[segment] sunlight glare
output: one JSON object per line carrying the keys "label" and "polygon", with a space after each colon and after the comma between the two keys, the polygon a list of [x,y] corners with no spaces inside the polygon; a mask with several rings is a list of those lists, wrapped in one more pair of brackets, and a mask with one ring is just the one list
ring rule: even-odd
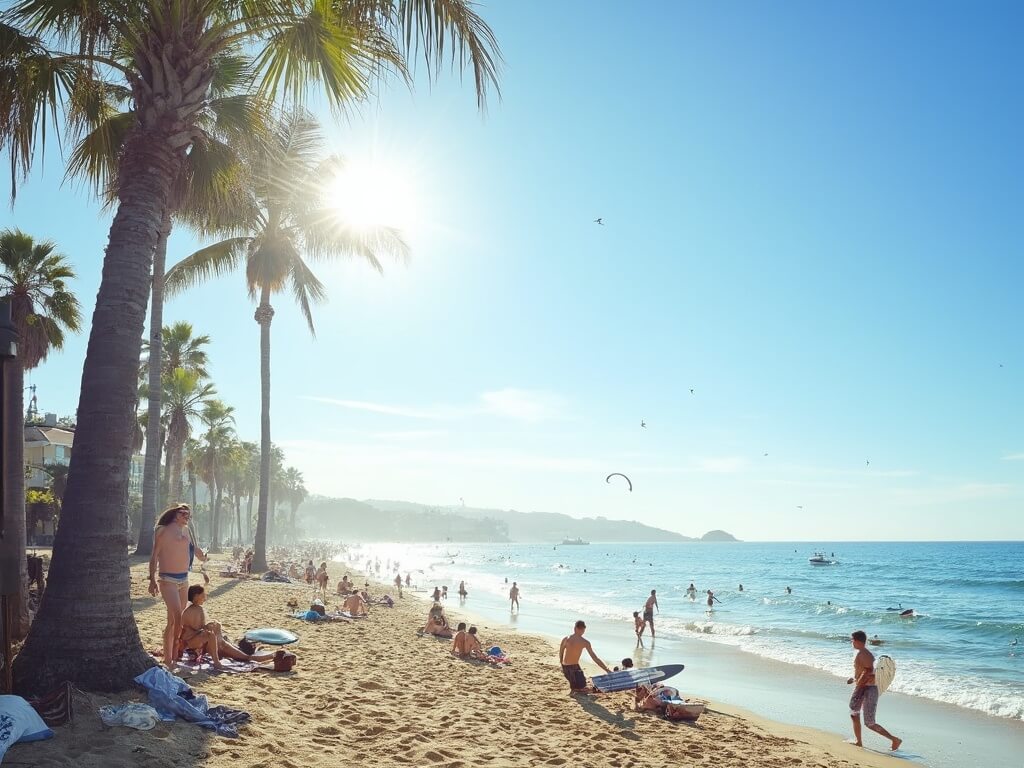
{"label": "sunlight glare", "polygon": [[379,158],[364,160],[349,158],[338,175],[330,181],[326,193],[328,202],[338,211],[339,218],[347,225],[362,231],[368,231],[378,227],[392,227],[398,229],[403,237],[411,236],[417,228],[420,208],[412,177],[398,167],[387,164]]}

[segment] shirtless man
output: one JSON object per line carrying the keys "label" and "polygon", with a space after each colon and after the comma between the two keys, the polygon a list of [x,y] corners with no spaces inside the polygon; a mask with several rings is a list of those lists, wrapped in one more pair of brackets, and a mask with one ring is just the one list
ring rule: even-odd
{"label": "shirtless man", "polygon": [[517,582],[514,581],[509,593],[509,596],[511,605],[510,610],[518,610],[519,606],[519,597],[520,591],[517,585]]}
{"label": "shirtless man", "polygon": [[152,596],[161,595],[167,610],[167,621],[163,636],[163,648],[165,663],[169,668],[181,652],[175,645],[180,634],[182,613],[186,605],[192,551],[204,563],[208,557],[192,542],[189,524],[191,510],[187,504],[178,504],[167,509],[158,519],[154,531],[154,542],[149,567],[149,592]]}
{"label": "shirtless man", "polygon": [[891,748],[894,752],[900,747],[902,740],[888,732],[885,728],[875,722],[875,716],[879,694],[875,681],[874,668],[874,655],[865,648],[867,637],[865,631],[857,630],[851,634],[851,641],[856,653],[854,661],[854,676],[847,680],[847,684],[854,684],[855,688],[849,703],[856,746],[863,746],[860,715],[863,710],[864,724],[870,729],[891,741]]}
{"label": "shirtless man", "polygon": [[457,630],[453,640],[453,644],[451,650],[452,655],[462,658],[468,654],[465,646],[467,637],[466,630],[467,626],[465,622],[460,622],[457,627]]}
{"label": "shirtless man", "polygon": [[200,657],[204,653],[211,655],[215,667],[222,668],[221,657],[242,661],[266,662],[274,658],[273,654],[250,655],[245,653],[225,639],[221,625],[215,621],[208,621],[204,607],[207,597],[203,586],[198,584],[189,587],[187,596],[190,604],[182,613],[178,647],[182,653],[186,649],[195,650]]}
{"label": "shirtless man", "polygon": [[650,625],[651,637],[655,638],[654,617],[654,609],[657,608],[660,612],[656,596],[656,590],[652,589],[650,595],[645,604],[643,618],[644,623]]}
{"label": "shirtless man", "polygon": [[358,592],[354,592],[345,599],[342,607],[344,611],[355,617],[368,615],[368,603]]}
{"label": "shirtless man", "polygon": [[575,623],[573,634],[564,638],[561,642],[559,650],[559,657],[562,670],[570,685],[570,695],[587,692],[587,682],[579,663],[583,650],[586,650],[594,662],[607,673],[612,672],[602,660],[597,657],[593,650],[590,642],[583,637],[587,626],[584,621],[580,620]]}
{"label": "shirtless man", "polygon": [[395,578],[393,582],[398,592],[399,597],[402,598],[402,579],[400,574],[397,572]]}

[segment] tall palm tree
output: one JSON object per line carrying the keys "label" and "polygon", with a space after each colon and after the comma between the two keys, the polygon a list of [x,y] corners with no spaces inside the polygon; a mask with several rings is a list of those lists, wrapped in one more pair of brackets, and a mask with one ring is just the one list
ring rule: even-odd
{"label": "tall palm tree", "polygon": [[254,501],[259,489],[261,458],[259,445],[252,442],[242,441],[241,446],[245,456],[243,480],[243,486],[247,499],[246,528],[244,536],[246,541],[253,541],[252,525]]}
{"label": "tall palm tree", "polygon": [[247,158],[247,182],[240,188],[247,195],[234,206],[230,220],[211,220],[210,227],[231,235],[185,258],[166,273],[165,290],[170,296],[202,281],[244,267],[249,296],[258,301],[255,318],[260,327],[261,379],[261,477],[253,569],[266,570],[267,502],[271,494],[270,363],[270,331],[274,312],[270,298],[289,287],[311,332],[315,334],[311,304],[325,299],[325,289],[304,258],[362,258],[379,271],[383,254],[404,258],[408,249],[395,230],[385,227],[365,231],[346,225],[324,197],[325,180],[341,165],[340,157],[324,157],[322,136],[318,125],[307,116],[298,115],[277,125],[266,142],[255,147]]}
{"label": "tall palm tree", "polygon": [[219,551],[220,539],[220,516],[224,487],[223,453],[228,447],[234,436],[234,409],[217,400],[212,400],[205,403],[201,415],[201,419],[205,428],[202,438],[202,456],[199,468],[200,475],[210,489],[212,506],[210,526],[212,551]]}
{"label": "tall palm tree", "polygon": [[[140,377],[147,377],[149,394],[146,419],[146,444],[140,529],[135,555],[147,556],[151,553],[153,540],[152,530],[159,504],[160,458],[162,445],[161,428],[166,421],[161,381],[177,368],[196,375],[202,379],[208,378],[208,356],[205,347],[211,342],[208,335],[194,336],[191,323],[180,321],[170,326],[164,326],[159,334],[152,335],[150,342],[143,342],[143,357],[140,363]],[[159,346],[154,346],[152,339],[160,339]],[[157,302],[157,291],[153,292],[153,303]],[[150,430],[149,423],[155,419],[154,427]]]}
{"label": "tall palm tree", "polygon": [[181,499],[182,487],[182,459],[184,447],[192,432],[192,422],[202,418],[205,407],[214,399],[217,389],[210,383],[202,383],[197,373],[191,373],[181,368],[173,369],[163,380],[164,399],[168,422],[167,433],[168,473],[168,498],[176,502]]}
{"label": "tall palm tree", "polygon": [[[6,399],[4,421],[19,428],[9,430],[3,446],[5,465],[3,482],[4,504],[10,523],[5,532],[17,542],[18,551],[24,552],[26,541],[25,517],[24,422],[24,371],[33,369],[45,360],[51,349],[62,349],[65,331],[78,331],[81,321],[80,305],[66,283],[75,277],[72,267],[51,241],[37,241],[19,230],[6,229],[0,233],[0,297],[9,299],[13,322],[19,335],[18,354],[4,368]],[[20,639],[27,633],[29,625],[26,559],[22,555],[19,559],[20,580],[17,596],[17,620],[11,635]]]}
{"label": "tall palm tree", "polygon": [[[470,22],[471,0],[395,0],[391,2],[311,0],[126,0],[12,0],[0,18],[0,151],[7,151],[14,180],[27,175],[47,137],[75,130],[77,110],[64,110],[115,82],[131,91],[133,117],[121,150],[116,186],[117,206],[112,220],[82,378],[76,438],[62,523],[55,541],[49,586],[30,634],[14,665],[15,683],[27,692],[45,691],[66,680],[91,689],[119,689],[153,661],[145,654],[131,612],[127,553],[118,542],[120,500],[126,497],[134,414],[135,379],[154,253],[174,203],[174,186],[193,143],[215,71],[211,64],[219,54],[243,52],[252,71],[252,91],[288,103],[300,102],[311,83],[321,85],[331,107],[339,109],[366,96],[375,77],[390,69],[406,72],[402,48],[388,33],[401,28],[407,46],[421,47],[428,67],[446,50],[454,63],[473,65],[479,99],[496,80],[497,51],[486,25]],[[109,587],[100,594],[82,594],[80,575],[84,571],[96,574]],[[102,660],[82,665],[82,658]]]}
{"label": "tall palm tree", "polygon": [[308,496],[308,492],[304,484],[304,478],[302,473],[294,467],[290,467],[285,470],[284,479],[285,494],[288,502],[291,507],[291,516],[290,523],[292,539],[297,539],[297,511],[299,507]]}

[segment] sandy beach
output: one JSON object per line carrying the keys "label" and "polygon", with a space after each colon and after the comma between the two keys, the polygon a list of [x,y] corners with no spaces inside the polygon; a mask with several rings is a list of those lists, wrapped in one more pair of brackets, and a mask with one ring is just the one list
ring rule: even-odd
{"label": "sandy beach", "polygon": [[[304,604],[312,593],[305,585],[273,584],[218,576],[211,571],[207,611],[234,636],[259,625],[289,628],[301,637],[293,648],[300,660],[292,673],[198,674],[183,677],[211,702],[249,711],[253,719],[234,741],[182,722],[161,724],[151,731],[104,727],[96,712],[103,704],[145,700],[140,690],[114,696],[76,695],[74,724],[58,728],[54,740],[13,747],[4,765],[59,766],[201,766],[262,768],[352,765],[521,766],[646,766],[681,765],[845,768],[856,766],[896,766],[904,762],[848,745],[831,734],[771,722],[714,701],[696,724],[670,722],[633,709],[631,692],[572,698],[557,665],[557,652],[547,638],[479,627],[484,646],[498,644],[515,662],[504,668],[454,659],[447,642],[415,635],[425,618],[427,602],[410,593],[392,609],[374,606],[368,619],[347,623],[309,624],[286,617],[286,602],[293,597]],[[134,563],[132,594],[143,643],[149,649],[158,648],[164,622],[164,606],[146,593],[146,563]],[[446,612],[455,620],[469,618],[450,599]],[[331,564],[331,589],[343,572],[339,564]],[[671,681],[687,696],[685,675]]]}

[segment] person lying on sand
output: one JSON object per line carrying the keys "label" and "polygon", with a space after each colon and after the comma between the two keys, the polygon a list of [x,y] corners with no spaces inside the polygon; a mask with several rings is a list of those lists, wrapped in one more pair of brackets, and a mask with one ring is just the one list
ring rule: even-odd
{"label": "person lying on sand", "polygon": [[368,604],[359,593],[351,593],[345,600],[341,609],[354,617],[359,616],[364,616],[368,615]]}
{"label": "person lying on sand", "polygon": [[266,662],[272,659],[274,654],[248,654],[229,642],[224,636],[220,622],[208,621],[204,606],[207,596],[202,585],[192,585],[188,590],[189,606],[183,611],[181,619],[181,631],[177,646],[183,650],[194,650],[200,658],[204,653],[211,655],[215,667],[221,668],[221,657],[242,661]]}
{"label": "person lying on sand", "polygon": [[421,632],[424,634],[431,634],[439,637],[452,638],[453,634],[443,608],[440,603],[435,601],[428,613],[427,621]]}

